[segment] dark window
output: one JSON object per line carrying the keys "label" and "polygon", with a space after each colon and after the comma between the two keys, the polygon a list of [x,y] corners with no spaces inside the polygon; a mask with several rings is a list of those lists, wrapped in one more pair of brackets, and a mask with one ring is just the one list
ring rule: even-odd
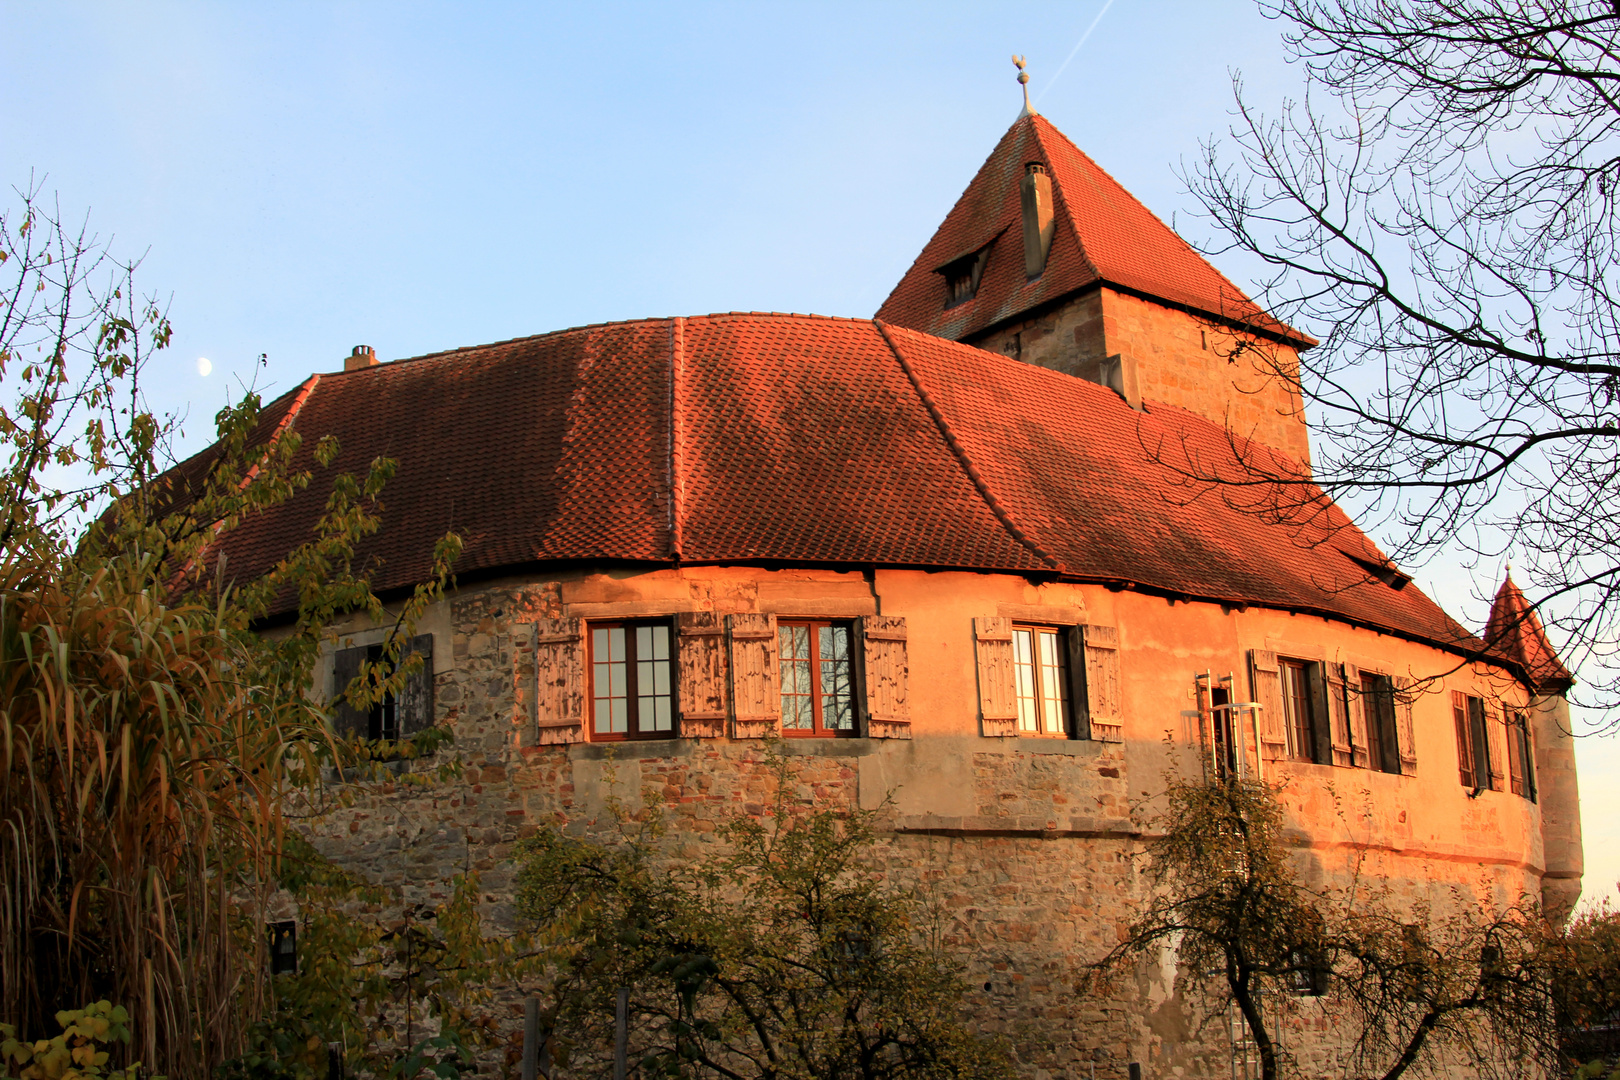
{"label": "dark window", "polygon": [[1331,737],[1328,731],[1327,703],[1322,664],[1315,662],[1283,658],[1280,662],[1281,687],[1289,757],[1295,760],[1331,765]]}
{"label": "dark window", "polygon": [[597,622],[589,623],[589,669],[591,712],[591,739],[599,741],[673,737],[675,704],[671,624],[666,620],[651,621]]}
{"label": "dark window", "polygon": [[1329,973],[1325,963],[1308,949],[1296,948],[1289,951],[1282,981],[1286,990],[1294,995],[1319,997],[1327,994]]}
{"label": "dark window", "polygon": [[267,928],[269,961],[271,974],[297,974],[296,922],[289,920],[270,923]]}
{"label": "dark window", "polygon": [[1458,745],[1459,771],[1460,784],[1477,792],[1498,787],[1491,759],[1485,704],[1482,698],[1467,695],[1460,691],[1453,691],[1454,723]]}
{"label": "dark window", "polygon": [[946,279],[947,295],[945,307],[949,308],[973,299],[979,286],[989,253],[989,244],[978,251],[954,260],[937,271]]}
{"label": "dark window", "polygon": [[413,653],[421,657],[419,668],[408,677],[398,694],[390,693],[365,710],[353,708],[343,696],[366,662],[378,664],[384,660],[386,648],[383,643],[337,650],[335,655],[332,708],[336,730],[345,737],[396,742],[432,726],[434,717],[432,635],[414,636],[402,651],[399,662],[403,665]]}
{"label": "dark window", "polygon": [[1066,632],[1062,627],[1013,625],[1014,658],[1019,734],[1067,737],[1071,730],[1070,677]]}
{"label": "dark window", "polygon": [[851,627],[845,623],[809,620],[778,620],[782,733],[786,736],[854,736],[855,718]]}
{"label": "dark window", "polygon": [[1361,690],[1363,711],[1368,748],[1368,768],[1398,775],[1401,771],[1395,708],[1395,690],[1391,676],[1363,672]]}

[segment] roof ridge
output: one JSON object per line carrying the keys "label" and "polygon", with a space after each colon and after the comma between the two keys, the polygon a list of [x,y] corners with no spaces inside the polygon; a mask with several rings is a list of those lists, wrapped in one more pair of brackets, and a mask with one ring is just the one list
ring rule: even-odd
{"label": "roof ridge", "polygon": [[682,559],[685,505],[685,478],[683,436],[680,405],[680,384],[684,371],[684,316],[671,317],[670,410],[669,439],[670,498],[670,545],[673,558],[678,562]]}
{"label": "roof ridge", "polygon": [[[1064,206],[1063,218],[1074,237],[1081,259],[1098,281],[1107,281],[1106,277],[1089,253],[1078,222],[1075,218],[1075,209],[1070,206],[1061,183],[1053,182],[1051,186],[1054,199]],[[1044,140],[1041,125],[1034,123],[1039,114],[1034,114],[1027,118],[1032,125],[1035,143],[1045,159],[1046,166],[1050,175],[1052,168],[1052,155]],[[1044,125],[1078,153],[1083,153],[1048,120]]]}
{"label": "roof ridge", "polygon": [[870,320],[901,367],[919,398],[938,428],[947,446],[956,458],[978,493],[992,513],[1014,539],[1051,568],[1062,571],[1063,565],[1020,528],[990,489],[986,480],[973,463],[966,449],[952,430],[943,412],[923,386],[917,372],[895,344],[883,322],[874,318]]}

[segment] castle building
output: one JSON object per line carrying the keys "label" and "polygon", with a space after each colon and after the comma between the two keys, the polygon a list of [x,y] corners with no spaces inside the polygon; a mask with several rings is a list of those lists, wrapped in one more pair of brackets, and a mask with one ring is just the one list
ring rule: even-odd
{"label": "castle building", "polygon": [[[699,844],[732,814],[759,811],[766,736],[777,736],[815,800],[881,810],[887,867],[932,890],[983,994],[974,1007],[991,1029],[1043,1031],[1019,1058],[1031,1075],[1063,1076],[1134,1060],[1211,1073],[1210,1046],[1169,974],[1146,983],[1135,1006],[1095,1014],[1074,996],[1071,972],[1108,949],[1142,895],[1131,858],[1144,844],[1143,813],[1168,768],[1245,768],[1281,783],[1310,875],[1376,872],[1396,894],[1422,898],[1460,885],[1509,902],[1527,891],[1566,913],[1580,891],[1581,843],[1565,671],[1511,580],[1493,605],[1489,646],[1449,617],[1320,495],[1279,503],[1211,478],[1310,474],[1307,421],[1289,375],[1312,338],[1270,317],[1038,114],[1014,122],[873,320],[740,312],[611,323],[384,363],[360,348],[341,371],[319,374],[268,407],[266,427],[339,438],[339,470],[396,458],[381,530],[362,547],[380,596],[400,596],[425,576],[435,539],[452,528],[465,538],[454,589],[416,628],[425,671],[402,696],[367,715],[335,703],[344,730],[390,737],[436,723],[452,728],[466,782],[366,797],[321,825],[322,844],[372,877],[428,899],[448,874],[474,867],[500,902],[513,842],[543,825],[596,829],[610,795],[634,808],[648,789],[660,793],[673,831]],[[318,484],[222,538],[232,577],[251,577],[307,536],[325,501]],[[388,629],[353,620],[338,626],[321,692],[335,696]]]}

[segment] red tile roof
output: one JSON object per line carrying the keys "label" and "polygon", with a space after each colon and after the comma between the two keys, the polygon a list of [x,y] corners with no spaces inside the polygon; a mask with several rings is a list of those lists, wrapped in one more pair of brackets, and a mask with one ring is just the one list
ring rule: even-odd
{"label": "red tile roof", "polygon": [[[1319,613],[1446,645],[1477,649],[1479,643],[1414,587],[1386,586],[1354,560],[1382,565],[1382,555],[1331,505],[1318,505],[1311,520],[1286,524],[1179,481],[1190,456],[1206,469],[1233,460],[1229,432],[1191,413],[1152,402],[1139,414],[1104,387],[973,348],[872,321],[779,315],[731,314],[600,325],[320,376],[291,418],[317,481],[285,505],[249,520],[221,540],[232,576],[245,581],[309,535],[327,495],[308,450],[326,433],[342,445],[334,469],[361,471],[378,455],[397,459],[399,472],[384,492],[383,528],[360,547],[381,591],[408,587],[425,574],[435,539],[452,528],[466,539],[457,574],[467,577],[561,562],[665,564],[676,562],[868,565],[1009,572],[1129,585],[1212,600]],[[290,413],[291,393],[270,407],[277,418]]]}
{"label": "red tile roof", "polygon": [[[960,341],[1076,292],[1105,283],[1223,319],[1244,323],[1307,346],[1315,341],[1272,318],[1042,116],[1023,116],[1009,128],[917,259],[876,314],[877,319]],[[1052,179],[1056,228],[1045,270],[1036,280],[1027,279],[1024,264],[1020,185],[1027,163],[1043,163]],[[947,284],[940,267],[992,245],[975,298],[946,309]]]}
{"label": "red tile roof", "polygon": [[1506,657],[1523,667],[1537,687],[1545,691],[1562,692],[1574,685],[1574,678],[1561,661],[1546,636],[1543,625],[1537,614],[1508,574],[1493,601],[1488,620],[1485,635],[1487,646],[1495,653]]}

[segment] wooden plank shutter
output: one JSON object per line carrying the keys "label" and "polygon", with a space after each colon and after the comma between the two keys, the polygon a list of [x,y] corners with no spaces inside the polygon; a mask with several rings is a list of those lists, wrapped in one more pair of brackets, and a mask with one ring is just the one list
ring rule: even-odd
{"label": "wooden plank shutter", "polygon": [[729,616],[730,658],[733,678],[734,738],[762,738],[779,733],[781,708],[777,617],[773,614],[739,614]]}
{"label": "wooden plank shutter", "polygon": [[975,618],[976,658],[982,730],[984,736],[1015,736],[1017,732],[1016,680],[1011,618],[987,617]]}
{"label": "wooden plank shutter", "polygon": [[1507,755],[1509,790],[1515,795],[1525,796],[1523,756],[1523,745],[1519,736],[1518,715],[1504,707],[1503,714],[1504,731]]}
{"label": "wooden plank shutter", "polygon": [[1504,774],[1507,752],[1505,745],[1505,722],[1498,722],[1498,711],[1490,708],[1481,699],[1480,704],[1482,724],[1487,749],[1486,760],[1486,767],[1490,780],[1490,788],[1494,791],[1503,791],[1507,789],[1507,778]]}
{"label": "wooden plank shutter", "polygon": [[583,741],[586,710],[585,689],[584,620],[579,618],[537,619],[535,632],[538,742],[542,745],[565,744]]}
{"label": "wooden plank shutter", "polygon": [[1476,788],[1475,767],[1475,753],[1471,736],[1469,709],[1469,700],[1463,692],[1454,690],[1452,694],[1452,706],[1458,753],[1460,784],[1470,788]]}
{"label": "wooden plank shutter", "polygon": [[1084,625],[1076,629],[1084,642],[1086,693],[1081,700],[1091,738],[1099,741],[1122,742],[1123,715],[1118,636],[1117,628],[1110,626]]}
{"label": "wooden plank shutter", "polygon": [[1349,696],[1345,665],[1337,663],[1324,664],[1329,724],[1332,741],[1331,763],[1343,767],[1355,767],[1355,756],[1350,717]]}
{"label": "wooden plank shutter", "polygon": [[676,681],[679,698],[679,733],[683,738],[714,738],[724,736],[728,710],[728,653],[723,616],[712,612],[691,612],[677,615],[678,671]]}
{"label": "wooden plank shutter", "polygon": [[1364,683],[1364,673],[1353,665],[1347,663],[1343,666],[1345,690],[1345,711],[1353,768],[1373,768],[1376,764],[1370,760],[1370,738],[1368,732],[1369,703],[1365,700]]}
{"label": "wooden plank shutter", "polygon": [[422,656],[421,667],[409,676],[401,690],[397,705],[401,736],[410,736],[434,725],[434,675],[433,636],[429,634],[415,635],[401,659],[402,663],[412,654]]}
{"label": "wooden plank shutter", "polygon": [[1519,759],[1521,764],[1522,794],[1532,802],[1537,802],[1537,789],[1535,777],[1534,750],[1528,714],[1522,712],[1514,712],[1514,725],[1511,736],[1517,740],[1519,747]]}
{"label": "wooden plank shutter", "polygon": [[1403,772],[1401,765],[1406,740],[1402,739],[1398,726],[1396,695],[1392,681],[1386,677],[1380,676],[1377,680],[1377,688],[1368,704],[1377,728],[1381,759],[1375,766],[1385,772],[1395,774]]}
{"label": "wooden plank shutter", "polygon": [[1277,654],[1271,650],[1250,650],[1250,672],[1253,700],[1261,706],[1259,722],[1263,757],[1269,760],[1281,760],[1287,758],[1287,734],[1282,699],[1280,667]]}
{"label": "wooden plank shutter", "polygon": [[1314,662],[1305,665],[1310,711],[1312,761],[1317,764],[1333,764],[1332,746],[1333,742],[1327,688],[1327,683],[1324,663]]}
{"label": "wooden plank shutter", "polygon": [[357,676],[368,652],[367,646],[338,649],[334,655],[333,689],[328,711],[334,733],[344,739],[364,738],[368,735],[369,723],[369,712],[354,708],[345,697],[347,689]]}
{"label": "wooden plank shutter", "polygon": [[908,700],[908,682],[907,629],[905,618],[874,615],[859,620],[862,659],[864,663],[863,698],[866,717],[866,733],[869,737],[909,739],[911,735]]}
{"label": "wooden plank shutter", "polygon": [[[1392,679],[1391,711],[1395,714],[1397,735],[1396,741],[1399,760],[1399,773],[1406,775],[1415,775],[1417,766],[1414,717],[1413,713],[1415,694],[1411,679]],[[1398,771],[1393,767],[1386,765],[1386,769],[1391,772]]]}
{"label": "wooden plank shutter", "polygon": [[1094,739],[1088,700],[1088,686],[1085,638],[1080,627],[1071,627],[1064,636],[1069,666],[1069,700],[1071,704],[1072,722],[1071,738],[1079,739]]}

